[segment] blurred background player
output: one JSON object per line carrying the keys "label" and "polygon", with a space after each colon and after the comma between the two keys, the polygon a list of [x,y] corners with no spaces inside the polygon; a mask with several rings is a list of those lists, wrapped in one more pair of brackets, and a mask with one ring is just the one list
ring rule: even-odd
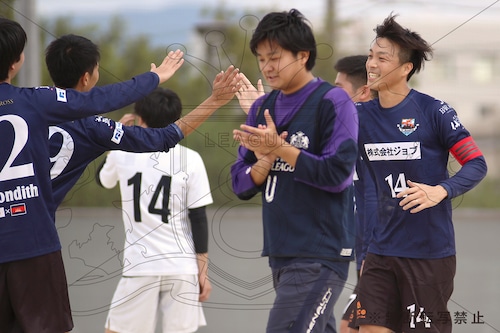
{"label": "blurred background player", "polygon": [[[349,95],[354,102],[365,102],[372,99],[376,93],[368,87],[367,82],[366,62],[368,57],[365,55],[353,55],[344,57],[339,59],[333,67],[337,72],[335,80],[335,85],[344,89]],[[370,229],[366,222],[371,221],[370,214],[365,215],[365,192],[364,190],[365,182],[370,177],[363,177],[362,165],[357,163],[354,179],[355,197],[355,214],[356,234],[355,251],[357,278],[359,279],[366,249],[364,249],[363,243],[363,239],[369,238]],[[340,333],[350,333],[348,323],[355,315],[356,296],[357,292],[355,287],[344,310],[342,318],[339,327]],[[356,329],[351,329],[352,333]],[[368,216],[368,221],[365,220]]]}
{"label": "blurred background player", "polygon": [[[207,275],[208,267],[208,227],[205,207],[213,202],[204,164],[199,154],[188,148],[177,145],[167,152],[149,153],[131,153],[119,151],[110,151],[98,175],[98,182],[108,189],[119,183],[122,200],[123,219],[125,230],[125,245],[123,255],[123,271],[112,301],[105,326],[107,333],[117,332],[155,333],[157,313],[162,313],[162,332],[194,332],[206,323],[200,302],[207,300],[211,291],[211,285]],[[182,106],[179,97],[171,90],[159,88],[134,105],[139,126],[161,128],[178,120],[181,114]]]}

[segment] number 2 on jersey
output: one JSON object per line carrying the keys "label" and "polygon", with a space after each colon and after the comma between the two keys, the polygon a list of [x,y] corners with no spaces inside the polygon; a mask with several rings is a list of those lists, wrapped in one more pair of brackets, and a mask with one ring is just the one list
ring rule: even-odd
{"label": "number 2 on jersey", "polygon": [[[148,206],[148,212],[152,214],[157,214],[161,216],[164,223],[168,223],[168,217],[170,214],[170,210],[168,209],[169,203],[170,191],[171,177],[163,175],[155,188],[153,195],[150,202]],[[136,173],[133,177],[128,180],[128,185],[133,187],[134,216],[135,222],[142,222],[141,212],[140,207],[141,185],[142,179],[142,173]],[[156,208],[160,193],[162,194],[162,200],[160,208]]]}
{"label": "number 2 on jersey", "polygon": [[0,117],[0,122],[6,121],[10,123],[14,130],[14,140],[10,154],[0,172],[0,181],[4,181],[34,176],[34,170],[32,162],[21,165],[13,166],[14,162],[25,146],[28,140],[28,125],[24,119],[16,115],[5,115]]}
{"label": "number 2 on jersey", "polygon": [[391,190],[392,197],[395,198],[398,193],[403,191],[407,189],[408,188],[406,180],[404,173],[400,173],[397,178],[395,182],[393,180],[393,174],[388,175],[385,179],[389,186]]}

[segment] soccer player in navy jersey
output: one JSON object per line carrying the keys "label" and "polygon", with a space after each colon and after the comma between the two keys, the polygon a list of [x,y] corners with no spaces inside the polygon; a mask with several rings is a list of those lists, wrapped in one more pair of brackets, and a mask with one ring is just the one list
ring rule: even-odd
{"label": "soccer player in navy jersey", "polygon": [[[95,116],[50,127],[49,133],[51,160],[51,175],[54,195],[55,209],[61,203],[68,192],[78,180],[88,164],[108,150],[120,150],[132,152],[148,152],[167,151],[192,132],[215,111],[229,102],[234,96],[232,89],[237,82],[238,70],[231,65],[226,71],[219,73],[213,81],[212,94],[196,108],[182,118],[164,128],[150,128],[146,129],[139,126],[125,126],[121,123],[101,116]],[[69,34],[61,37],[50,43],[46,50],[46,62],[49,73],[56,87],[63,88],[71,88],[83,92],[90,91],[96,84],[99,78],[99,66],[100,54],[97,46],[91,41],[85,37]]]}
{"label": "soccer player in navy jersey", "polygon": [[[335,80],[335,85],[344,89],[349,95],[354,102],[365,102],[370,100],[377,94],[367,84],[367,76],[366,67],[367,55],[354,55],[341,58],[335,63],[334,68],[337,72]],[[355,252],[357,273],[359,278],[363,261],[366,253],[365,247],[369,237],[370,231],[370,225],[366,222],[373,222],[371,216],[365,216],[365,192],[364,188],[368,177],[364,176],[363,164],[357,163],[356,168],[356,173],[354,177],[355,199],[355,217],[356,231]],[[350,329],[348,326],[349,321],[354,319],[355,311],[357,288],[355,288],[350,296],[342,317],[339,328],[339,333],[348,333]],[[355,329],[350,330],[355,331]]]}
{"label": "soccer player in navy jersey", "polygon": [[24,49],[27,39],[25,31],[17,22],[0,17],[0,131],[2,138],[0,149],[0,332],[49,333],[61,333],[71,330],[73,326],[59,238],[55,227],[49,158],[48,126],[118,109],[134,102],[155,89],[159,84],[169,79],[183,63],[181,51],[170,52],[160,65],[151,64],[151,71],[135,77],[128,81],[98,88],[86,93],[52,87],[20,88],[10,84],[24,63]]}
{"label": "soccer player in navy jersey", "polygon": [[231,169],[233,189],[240,199],[249,199],[261,191],[263,211],[264,247],[262,255],[268,257],[273,276],[276,295],[266,328],[266,332],[335,332],[333,309],[347,278],[349,263],[353,257],[354,237],[354,221],[346,215],[353,214],[352,205],[353,195],[352,184],[357,151],[357,116],[354,104],[345,91],[316,77],[311,73],[316,57],[316,42],[310,26],[299,11],[293,9],[288,12],[267,13],[257,26],[250,42],[250,48],[257,58],[260,69],[273,91],[261,97],[251,106],[245,125],[233,132],[234,138],[240,142],[237,159]]}
{"label": "soccer player in navy jersey", "polygon": [[[471,136],[460,121],[455,109],[447,103],[410,88],[408,82],[414,73],[419,72],[432,54],[432,48],[419,34],[403,27],[395,21],[395,16],[391,14],[375,29],[376,37],[371,46],[366,66],[369,86],[378,92],[378,99],[358,104],[360,128],[358,141],[359,151],[375,185],[377,204],[377,210],[369,213],[377,215],[358,288],[357,317],[356,324],[360,326],[360,332],[452,332],[452,323],[447,305],[453,290],[453,282],[456,269],[455,246],[451,199],[463,194],[478,184],[486,176],[487,168],[483,155]],[[450,177],[447,168],[450,153],[461,165],[461,169]]]}

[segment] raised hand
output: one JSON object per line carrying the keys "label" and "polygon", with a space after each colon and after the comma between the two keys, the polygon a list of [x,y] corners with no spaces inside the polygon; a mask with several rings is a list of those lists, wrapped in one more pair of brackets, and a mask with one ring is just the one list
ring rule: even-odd
{"label": "raised hand", "polygon": [[222,103],[221,105],[227,104],[234,97],[237,85],[241,78],[239,75],[239,70],[232,65],[227,68],[226,72],[225,70],[217,74],[213,82],[211,99],[212,98],[217,101]]}
{"label": "raised hand", "polygon": [[166,81],[172,77],[175,72],[181,67],[184,61],[183,56],[183,52],[179,50],[174,51],[170,51],[158,67],[153,63],[151,63],[151,69],[150,71],[155,73],[159,76],[160,84]]}
{"label": "raised hand", "polygon": [[242,73],[240,73],[241,80],[236,88],[236,96],[238,99],[240,106],[247,115],[253,102],[261,96],[265,94],[263,84],[260,78],[257,83],[257,88],[254,87],[246,76]]}

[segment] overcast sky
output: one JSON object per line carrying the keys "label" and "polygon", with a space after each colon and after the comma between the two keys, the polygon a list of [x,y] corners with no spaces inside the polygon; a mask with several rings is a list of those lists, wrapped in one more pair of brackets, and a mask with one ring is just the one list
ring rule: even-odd
{"label": "overcast sky", "polygon": [[[120,11],[132,9],[138,11],[152,11],[156,9],[183,4],[193,4],[202,7],[214,7],[221,3],[228,7],[238,8],[250,10],[260,8],[271,8],[275,10],[287,10],[291,8],[297,8],[307,17],[313,19],[321,17],[327,0],[36,0],[39,15],[46,17],[84,13],[106,13],[115,14]],[[500,0],[374,0],[337,0],[337,8],[340,16],[349,16],[368,15],[374,11],[389,12],[393,10],[402,15],[413,15],[417,12],[427,13],[431,12],[438,12],[444,15],[450,13],[459,13],[465,15],[472,15],[484,9],[489,8],[485,13],[490,14],[500,15]]]}

